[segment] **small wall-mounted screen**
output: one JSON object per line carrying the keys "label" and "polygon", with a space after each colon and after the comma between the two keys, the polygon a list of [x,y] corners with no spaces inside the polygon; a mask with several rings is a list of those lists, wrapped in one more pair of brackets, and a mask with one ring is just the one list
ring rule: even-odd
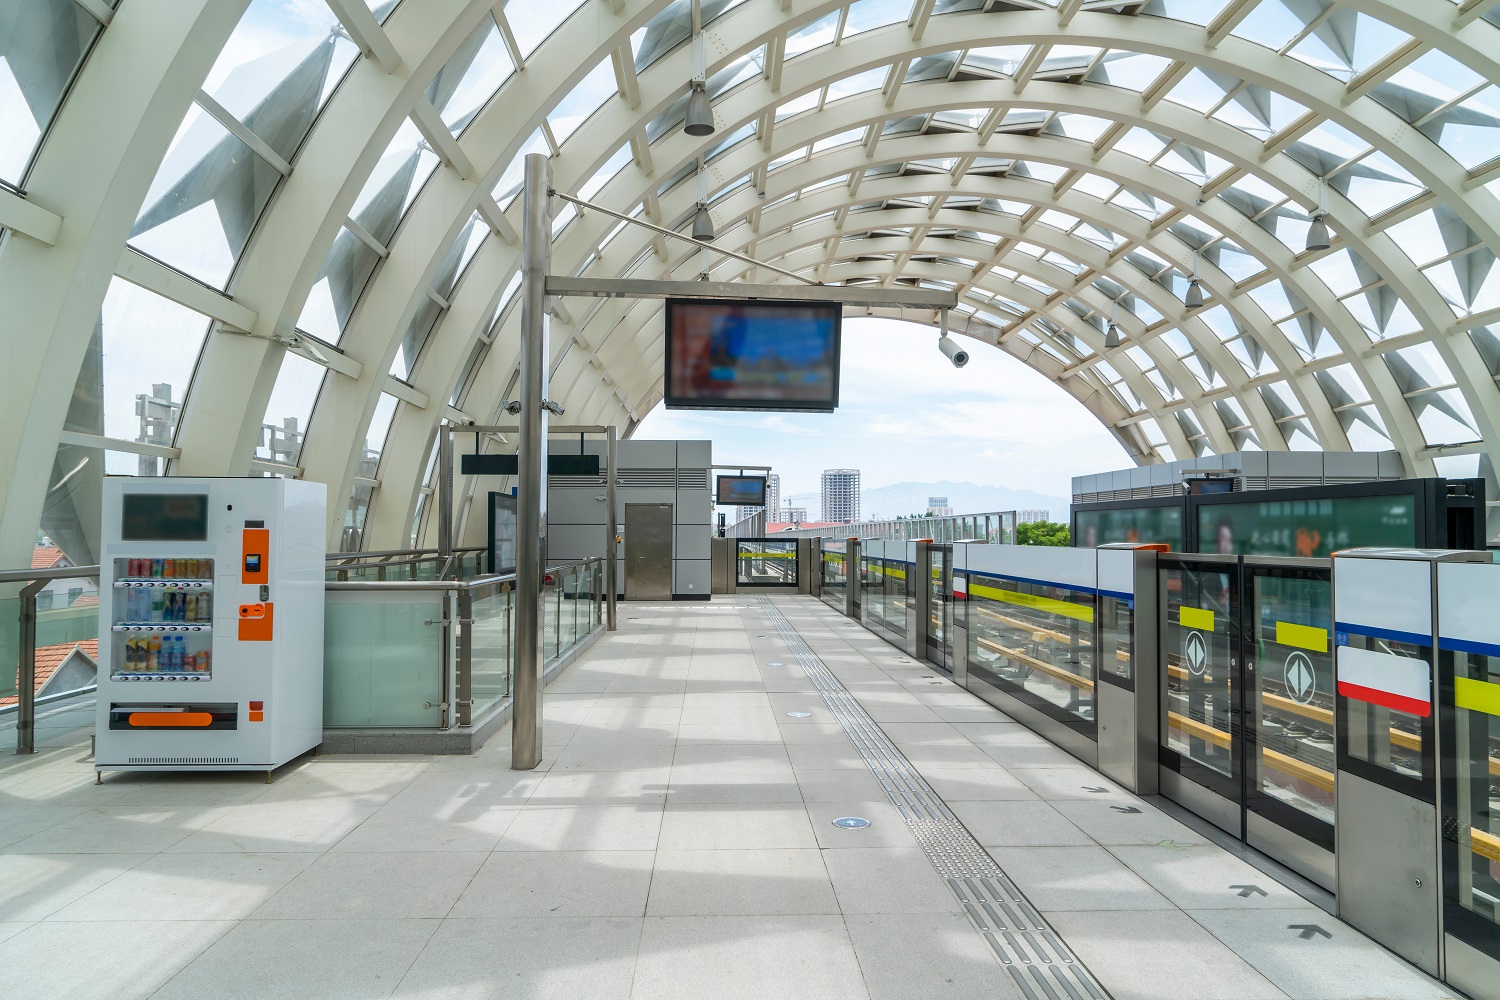
{"label": "small wall-mounted screen", "polygon": [[717,481],[717,504],[724,505],[747,506],[766,506],[767,476],[718,476]]}
{"label": "small wall-mounted screen", "polygon": [[723,409],[831,412],[837,407],[842,307],[835,303],[669,299],[666,308],[666,341],[665,406],[669,409]]}
{"label": "small wall-mounted screen", "polygon": [[489,530],[489,573],[515,573],[517,566],[517,497],[498,492],[490,492]]}
{"label": "small wall-mounted screen", "polygon": [[207,495],[124,493],[122,499],[121,540],[128,541],[203,541],[207,539],[208,499]]}

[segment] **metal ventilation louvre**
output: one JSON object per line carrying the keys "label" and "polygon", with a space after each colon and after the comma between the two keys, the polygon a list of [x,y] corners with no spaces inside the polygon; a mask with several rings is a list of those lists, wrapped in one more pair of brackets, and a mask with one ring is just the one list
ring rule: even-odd
{"label": "metal ventilation louvre", "polygon": [[185,764],[196,764],[213,765],[236,764],[240,762],[238,757],[130,757],[127,762],[131,764],[154,765]]}

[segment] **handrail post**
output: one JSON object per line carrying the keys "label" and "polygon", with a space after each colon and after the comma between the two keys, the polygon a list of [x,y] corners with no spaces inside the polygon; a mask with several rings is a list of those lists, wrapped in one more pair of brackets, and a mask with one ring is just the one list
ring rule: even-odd
{"label": "handrail post", "polygon": [[17,738],[16,755],[35,754],[35,649],[37,616],[36,597],[47,581],[37,580],[27,584],[20,592],[20,606],[17,671],[18,677],[18,698],[16,732]]}
{"label": "handrail post", "polygon": [[457,614],[458,637],[457,645],[456,698],[457,719],[460,726],[470,726],[472,722],[473,691],[472,678],[473,604],[473,590],[465,584],[458,589]]}

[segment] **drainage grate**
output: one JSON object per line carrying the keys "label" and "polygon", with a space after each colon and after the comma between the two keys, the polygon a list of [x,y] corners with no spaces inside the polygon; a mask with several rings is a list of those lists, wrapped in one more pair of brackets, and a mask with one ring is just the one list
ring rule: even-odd
{"label": "drainage grate", "polygon": [[760,597],[759,602],[787,646],[845,730],[932,863],[1024,995],[1033,1000],[1105,1000],[1109,995],[1081,962],[1075,958],[1043,918],[811,648],[772,601]]}

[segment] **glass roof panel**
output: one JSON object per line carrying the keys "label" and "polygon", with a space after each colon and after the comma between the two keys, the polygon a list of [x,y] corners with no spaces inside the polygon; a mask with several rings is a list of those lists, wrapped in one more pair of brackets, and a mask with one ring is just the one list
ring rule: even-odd
{"label": "glass roof panel", "polygon": [[1111,50],[1106,53],[1089,77],[1090,82],[1125,88],[1137,92],[1143,92],[1174,61],[1167,57],[1121,50]]}
{"label": "glass roof panel", "polygon": [[262,210],[282,176],[196,104],[191,106],[156,174],[131,233],[129,245],[215,288],[224,288]]}
{"label": "glass roof panel", "polygon": [[117,277],[110,280],[99,318],[65,423],[66,429],[124,440],[172,445],[187,389],[210,323],[209,318]]}
{"label": "glass roof panel", "polygon": [[1289,50],[1288,55],[1346,82],[1410,39],[1406,33],[1376,18],[1340,5],[1323,22]]}
{"label": "glass roof panel", "polygon": [[840,99],[880,88],[883,84],[888,71],[887,67],[878,67],[831,82],[827,89],[826,101],[830,102]]}
{"label": "glass roof panel", "polygon": [[203,90],[240,122],[267,142],[283,159],[290,160],[310,128],[319,109],[359,52],[347,38],[334,14],[322,0],[307,0],[291,5],[282,0],[252,0],[204,82]]}
{"label": "glass roof panel", "polygon": [[583,4],[584,0],[549,0],[543,3],[532,0],[511,0],[504,8],[504,15],[510,26],[523,59],[529,58],[539,45],[549,36],[576,10]]}
{"label": "glass roof panel", "polygon": [[255,452],[257,458],[296,466],[315,402],[320,392],[328,370],[298,354],[286,352],[262,421]]}
{"label": "glass roof panel", "polygon": [[88,50],[102,26],[73,0],[29,0],[9,5],[0,25],[0,182],[19,187],[38,142],[46,132]]}
{"label": "glass roof panel", "polygon": [[788,34],[785,46],[785,58],[790,59],[819,47],[832,44],[835,39],[840,12],[836,10],[821,18],[794,30]]}
{"label": "glass roof panel", "polygon": [[557,143],[561,144],[591,115],[617,93],[615,78],[610,60],[606,58],[600,61],[549,114],[547,119]]}
{"label": "glass roof panel", "polygon": [[843,37],[847,38],[862,32],[906,21],[912,10],[912,0],[857,0],[849,5]]}
{"label": "glass roof panel", "polygon": [[538,127],[528,138],[516,154],[492,190],[492,195],[502,208],[505,208],[520,194],[524,179],[524,163],[526,155],[533,153],[548,153],[549,149],[543,134]]}
{"label": "glass roof panel", "polygon": [[426,97],[439,109],[444,122],[455,135],[460,134],[484,105],[513,73],[515,68],[506,46],[493,18],[484,17],[427,87]]}

